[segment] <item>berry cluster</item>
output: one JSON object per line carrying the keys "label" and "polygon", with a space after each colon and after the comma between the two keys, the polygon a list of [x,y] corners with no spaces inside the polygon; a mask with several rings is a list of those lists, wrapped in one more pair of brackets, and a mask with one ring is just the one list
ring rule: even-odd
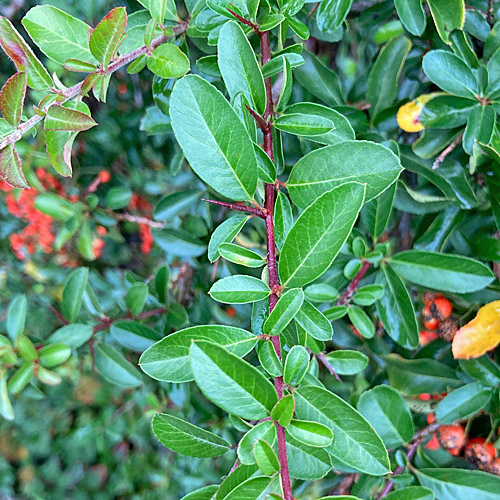
{"label": "berry cluster", "polygon": [[[139,234],[141,241],[141,251],[145,254],[150,254],[154,241],[150,226],[146,224],[139,223],[138,226],[139,230]],[[138,195],[134,193],[129,204],[129,208],[144,214],[150,214],[152,210],[152,206],[145,198]]]}
{"label": "berry cluster", "polygon": [[453,307],[450,301],[441,295],[433,292],[425,292],[422,298],[424,305],[422,311],[423,323],[426,329],[420,331],[420,344],[424,345],[439,337],[448,342],[452,341],[458,329],[456,322],[450,317],[453,311]]}

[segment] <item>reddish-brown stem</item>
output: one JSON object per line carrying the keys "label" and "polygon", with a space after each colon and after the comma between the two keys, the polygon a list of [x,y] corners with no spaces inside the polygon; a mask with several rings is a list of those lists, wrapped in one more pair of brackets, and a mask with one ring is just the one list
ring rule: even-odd
{"label": "reddish-brown stem", "polygon": [[329,372],[332,375],[341,383],[343,382],[342,381],[338,374],[335,371],[324,354],[320,353],[319,353],[315,355],[318,360],[322,363]]}
{"label": "reddish-brown stem", "polygon": [[144,319],[161,314],[167,313],[167,309],[163,307],[143,312],[133,317],[129,313],[128,315],[115,318],[104,318],[101,322],[94,326],[93,331],[95,333],[108,329],[112,324],[116,322],[121,320],[134,319]]}
{"label": "reddish-brown stem", "polygon": [[367,261],[364,261],[361,268],[351,282],[347,288],[344,292],[339,298],[336,305],[343,305],[347,303],[370,267],[371,263]]}
{"label": "reddish-brown stem", "polygon": [[[269,311],[273,310],[278,300],[279,281],[276,260],[276,250],[273,217],[275,184],[265,184],[265,200],[264,204],[265,212],[269,285],[272,291],[269,300]],[[278,442],[278,456],[280,464],[280,476],[284,500],[293,500],[287,457],[285,428],[276,422]],[[270,78],[265,78],[265,85],[267,102],[263,119],[265,123],[262,129],[264,136],[264,149],[269,158],[274,161],[272,126],[270,122],[273,112],[272,83]],[[269,32],[259,33],[261,45],[262,66],[271,59]],[[280,360],[282,360],[280,335],[276,335],[271,338],[275,350]],[[283,396],[283,377],[275,377],[275,387],[280,400]]]}
{"label": "reddish-brown stem", "polygon": [[69,324],[68,323],[68,321],[66,319],[55,307],[50,304],[49,303],[49,307],[56,317],[65,325]]}
{"label": "reddish-brown stem", "polygon": [[438,168],[439,164],[443,162],[446,158],[460,143],[462,139],[463,135],[463,133],[461,133],[450,145],[443,150],[435,160],[433,164],[432,169],[434,169]]}
{"label": "reddish-brown stem", "polygon": [[265,214],[261,208],[254,207],[250,207],[242,205],[235,203],[231,203],[214,200],[206,199],[202,199],[202,201],[229,208],[233,210],[241,211],[246,212],[261,218],[265,218]]}
{"label": "reddish-brown stem", "polygon": [[252,116],[256,121],[259,127],[262,131],[264,131],[268,125],[266,121],[259,115],[247,105],[245,105],[247,109]]}
{"label": "reddish-brown stem", "polygon": [[227,9],[231,14],[243,24],[248,26],[252,28],[252,30],[260,36],[261,34],[260,29],[259,31],[259,26],[246,19],[239,15],[235,12],[230,9]]}

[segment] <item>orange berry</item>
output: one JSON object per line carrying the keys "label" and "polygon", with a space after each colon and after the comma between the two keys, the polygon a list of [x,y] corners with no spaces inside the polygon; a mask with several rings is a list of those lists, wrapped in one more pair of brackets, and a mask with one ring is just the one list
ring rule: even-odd
{"label": "orange berry", "polygon": [[111,180],[111,176],[109,172],[106,170],[101,170],[98,175],[99,179],[101,182],[102,183],[106,183],[110,181]]}
{"label": "orange berry", "polygon": [[428,393],[423,393],[418,396],[418,399],[422,400],[427,401],[431,399],[431,395]]}
{"label": "orange berry", "polygon": [[436,434],[433,434],[431,438],[425,446],[425,448],[432,450],[436,450],[440,448],[440,443],[438,439],[437,438]]}
{"label": "orange berry", "polygon": [[462,449],[465,444],[466,440],[465,430],[462,426],[454,425],[444,425],[439,428],[437,432],[438,438],[440,443],[443,447],[449,451],[452,450],[456,451],[455,456]]}
{"label": "orange berry", "polygon": [[492,443],[486,443],[486,439],[481,437],[477,437],[470,440],[465,447],[465,458],[472,464],[481,469],[485,469],[496,456],[496,450]]}
{"label": "orange berry", "polygon": [[443,297],[437,297],[429,306],[432,316],[436,317],[441,320],[447,319],[451,315],[453,308],[451,302],[447,299]]}
{"label": "orange berry", "polygon": [[434,331],[428,330],[421,330],[419,333],[419,342],[421,346],[424,346],[436,339],[438,336]]}
{"label": "orange berry", "polygon": [[434,330],[438,328],[439,324],[439,321],[432,313],[429,305],[427,305],[423,308],[422,313],[423,319],[423,323],[426,328],[430,330]]}
{"label": "orange berry", "polygon": [[233,307],[229,306],[226,310],[226,314],[230,317],[235,317],[236,315],[236,311]]}
{"label": "orange berry", "polygon": [[434,413],[431,413],[427,414],[427,423],[430,424],[434,423],[436,421],[436,417]]}
{"label": "orange berry", "polygon": [[107,230],[106,228],[102,226],[98,226],[96,230],[99,235],[103,236],[107,234]]}

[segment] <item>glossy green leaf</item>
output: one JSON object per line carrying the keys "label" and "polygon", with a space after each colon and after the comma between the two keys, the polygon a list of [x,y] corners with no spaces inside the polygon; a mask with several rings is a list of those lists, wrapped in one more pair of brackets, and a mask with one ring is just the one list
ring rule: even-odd
{"label": "glossy green leaf", "polygon": [[389,259],[390,265],[401,277],[421,286],[438,290],[459,293],[475,292],[484,288],[493,281],[494,277],[490,269],[483,264],[475,260],[461,256],[413,250],[397,253]]}
{"label": "glossy green leaf", "polygon": [[328,119],[324,117],[295,112],[294,113],[288,112],[275,120],[274,124],[276,128],[282,131],[301,136],[313,136],[325,134],[333,130],[335,125]]}
{"label": "glossy green leaf", "polygon": [[45,120],[45,129],[52,131],[82,131],[87,130],[97,125],[97,123],[87,114],[83,112],[59,105],[54,105],[49,107]]}
{"label": "glossy green leaf", "polygon": [[387,448],[395,448],[409,442],[413,438],[414,428],[411,412],[406,402],[396,390],[389,386],[384,385],[380,385],[372,389],[363,393],[358,401],[357,408],[360,413],[367,419],[377,432],[384,442]]}
{"label": "glossy green leaf", "polygon": [[144,308],[147,298],[149,294],[149,290],[148,286],[144,283],[134,283],[127,291],[125,298],[126,305],[132,316],[136,316],[142,312]]}
{"label": "glossy green leaf", "polygon": [[255,111],[262,116],[266,107],[266,93],[262,74],[254,52],[241,27],[235,22],[230,21],[223,26],[220,32],[218,43],[218,65],[230,97],[233,99],[238,92],[242,92],[252,104]]}
{"label": "glossy green leaf", "polygon": [[366,183],[366,202],[378,196],[396,181],[401,171],[399,160],[390,150],[381,145],[366,141],[346,141],[341,143],[315,150],[307,154],[298,161],[293,168],[287,185],[292,202],[304,209],[324,193],[339,185],[352,181],[360,183]]}
{"label": "glossy green leaf", "polygon": [[437,421],[443,424],[451,424],[458,420],[465,420],[483,409],[489,402],[493,394],[492,388],[484,386],[478,382],[473,382],[457,389],[451,392],[439,402],[436,411],[436,415]]}
{"label": "glossy green leaf", "polygon": [[173,130],[186,158],[195,172],[209,185],[223,195],[235,200],[252,200],[257,182],[257,163],[252,142],[238,116],[220,92],[206,81],[196,75],[189,75],[178,82],[175,86],[172,95],[170,109]]}
{"label": "glossy green leaf", "polygon": [[434,494],[431,489],[419,486],[408,486],[410,487],[401,488],[391,492],[384,498],[387,500],[434,500]]}
{"label": "glossy green leaf", "polygon": [[487,145],[491,139],[495,125],[496,119],[496,114],[494,110],[491,106],[478,106],[471,111],[468,118],[462,141],[463,146],[466,153],[472,154],[474,144],[476,141]]}
{"label": "glossy green leaf", "polygon": [[192,342],[200,340],[211,340],[238,356],[244,356],[255,346],[257,339],[252,333],[236,327],[219,325],[202,325],[184,329],[169,335],[147,349],[142,355],[139,362],[141,369],[148,375],[157,380],[180,383],[194,380],[190,367],[189,350]]}
{"label": "glossy green leaf", "polygon": [[463,28],[465,17],[465,4],[464,0],[428,0],[429,7],[437,30],[441,38],[445,43],[449,43],[449,35],[454,30]]}
{"label": "glossy green leaf", "polygon": [[8,144],[4,149],[0,151],[0,178],[6,181],[10,186],[21,189],[28,188],[29,186],[26,181],[22,168],[21,160],[19,155],[12,144]]}
{"label": "glossy green leaf", "polygon": [[405,28],[412,34],[416,36],[421,36],[426,27],[426,16],[422,4],[422,0],[394,0],[394,4],[398,15]]}
{"label": "glossy green leaf", "polygon": [[334,442],[326,449],[333,457],[340,460],[348,466],[371,475],[380,476],[389,472],[389,459],[383,442],[363,416],[339,397],[323,388],[310,386],[302,388],[295,392],[296,404],[296,413],[299,418],[318,422],[324,424],[333,432]]}
{"label": "glossy green leaf", "polygon": [[205,458],[218,456],[227,452],[230,448],[229,443],[215,434],[169,414],[157,414],[153,417],[152,427],[154,434],[163,445],[175,452],[184,455],[194,457]]}
{"label": "glossy green leaf", "polygon": [[9,78],[0,91],[0,111],[7,122],[14,127],[18,126],[21,120],[27,84],[27,73],[23,72],[19,72]]}
{"label": "glossy green leaf", "polygon": [[241,439],[237,449],[238,458],[242,464],[247,465],[255,464],[255,457],[253,454],[253,447],[256,442],[261,439],[272,445],[276,439],[276,428],[274,422],[267,420],[269,421],[260,422],[249,430]]}
{"label": "glossy green leaf", "polygon": [[263,328],[264,333],[271,335],[277,335],[281,333],[297,314],[303,304],[304,296],[303,290],[299,288],[295,288],[289,290],[281,296],[272,312],[264,323]]}
{"label": "glossy green leaf", "polygon": [[297,345],[291,348],[285,359],[283,378],[285,383],[292,386],[298,386],[302,380],[306,373],[309,365],[309,354],[303,346]]}
{"label": "glossy green leaf", "polygon": [[9,421],[14,420],[15,416],[14,410],[10,401],[7,389],[7,381],[2,371],[0,374],[0,415],[5,419]]}
{"label": "glossy green leaf", "polygon": [[357,183],[349,182],[328,191],[320,195],[300,216],[288,234],[282,249],[279,262],[279,272],[284,286],[302,286],[318,278],[330,266],[348,237],[356,220],[364,200],[365,186]]}
{"label": "glossy green leaf", "polygon": [[427,76],[432,82],[445,91],[457,96],[463,97],[474,98],[478,92],[478,87],[476,79],[472,71],[461,58],[450,52],[443,50],[435,50],[426,54],[423,59],[422,66],[423,70]]}
{"label": "glossy green leaf", "polygon": [[234,238],[241,230],[250,217],[241,214],[237,214],[227,219],[215,229],[215,230],[212,234],[208,247],[208,257],[210,262],[214,262],[220,255],[218,251],[218,248],[221,243],[227,242],[231,242]]}
{"label": "glossy green leaf", "polygon": [[473,109],[479,105],[479,103],[470,99],[448,95],[437,95],[425,104],[419,116],[419,120],[425,128],[449,129],[466,123],[469,115]]}
{"label": "glossy green leaf", "polygon": [[283,372],[283,365],[276,352],[273,343],[269,340],[265,340],[260,346],[258,350],[258,357],[260,362],[262,366],[266,372],[275,377],[282,376]]}
{"label": "glossy green leaf", "polygon": [[268,492],[271,479],[267,476],[258,476],[250,478],[236,486],[227,496],[223,497],[226,500],[259,500],[265,497],[267,492]]}
{"label": "glossy green leaf", "polygon": [[320,302],[318,303],[334,301],[338,298],[339,294],[338,290],[334,287],[326,283],[318,283],[307,286],[305,290],[305,295],[308,300],[312,302]]}
{"label": "glossy green leaf", "polygon": [[381,284],[384,288],[384,294],[377,302],[377,311],[384,328],[390,337],[401,346],[407,349],[414,349],[418,346],[419,340],[418,327],[415,310],[409,293],[404,283],[395,271],[390,267],[383,265],[377,276],[377,282]]}
{"label": "glossy green leaf", "polygon": [[66,345],[73,349],[77,349],[86,343],[93,335],[93,329],[90,325],[74,323],[69,325],[64,326],[55,331],[47,340],[47,343],[52,344],[57,344],[61,343]]}
{"label": "glossy green leaf", "polygon": [[384,356],[389,381],[391,386],[406,395],[415,396],[425,393],[439,393],[446,392],[451,388],[455,388],[464,384],[457,376],[455,370],[444,364],[432,359],[417,359],[409,360],[394,354]]}
{"label": "glossy green leaf", "polygon": [[326,341],[331,340],[333,333],[332,325],[322,312],[309,302],[305,300],[295,317],[295,322],[306,331],[312,338],[322,341]]}
{"label": "glossy green leaf", "polygon": [[180,191],[166,196],[159,201],[155,208],[154,215],[155,220],[166,221],[188,210],[194,203],[200,199],[202,192],[198,190],[190,189],[191,190]]}
{"label": "glossy green leaf", "polygon": [[159,340],[159,334],[150,328],[136,321],[123,320],[115,323],[110,327],[110,332],[112,336],[118,343],[127,348],[138,352],[142,352]]}
{"label": "glossy green leaf", "polygon": [[89,42],[89,47],[92,54],[103,68],[107,68],[111,60],[118,48],[127,24],[127,15],[125,7],[116,7],[109,12],[99,23],[92,32]]}
{"label": "glossy green leaf", "polygon": [[62,294],[62,298],[61,307],[63,316],[71,323],[73,323],[77,317],[81,309],[83,298],[87,285],[89,272],[88,268],[82,267],[72,272],[67,279]]}
{"label": "glossy green leaf", "polygon": [[316,16],[316,19],[319,30],[331,33],[341,26],[341,25],[347,16],[354,0],[323,0],[319,5]]}
{"label": "glossy green leaf", "polygon": [[26,72],[28,85],[30,87],[37,90],[48,90],[52,88],[53,84],[52,80],[49,74],[28,45],[6,17],[0,16],[0,44],[7,55],[14,63],[18,72]]}
{"label": "glossy green leaf", "polygon": [[480,356],[482,357],[467,360],[461,359],[459,361],[460,368],[469,376],[476,379],[480,382],[491,387],[496,387],[500,385],[500,366],[493,360],[486,355]]}
{"label": "glossy green leaf", "polygon": [[437,468],[427,469],[416,470],[417,477],[421,485],[432,490],[439,500],[455,500],[458,498],[477,498],[483,500],[499,500],[500,496],[500,477],[477,470],[469,470],[449,468],[441,469]]}
{"label": "glossy green leaf", "polygon": [[9,305],[7,313],[6,326],[7,331],[11,340],[14,341],[23,334],[25,327],[27,315],[27,299],[25,295],[18,295],[13,298]]}
{"label": "glossy green leaf", "polygon": [[412,45],[409,39],[405,37],[399,37],[391,40],[382,48],[368,76],[366,97],[371,106],[370,111],[371,119],[375,120],[379,114],[393,104],[397,96],[399,87],[398,82],[404,63]]}
{"label": "glossy green leaf", "polygon": [[[282,80],[279,98],[276,106],[276,110],[280,112],[284,111],[291,97],[293,88],[293,79],[292,68],[287,58],[283,57],[283,63]],[[262,23],[260,28],[262,30]]]}
{"label": "glossy green leaf", "polygon": [[261,372],[245,361],[218,345],[205,341],[200,340],[192,343],[190,351],[191,367],[196,383],[207,398],[226,411],[246,419],[257,420],[268,416],[278,399],[275,388],[269,380],[263,376]]}
{"label": "glossy green leaf", "polygon": [[268,475],[272,475],[280,470],[280,463],[276,454],[270,444],[264,440],[260,439],[254,444],[254,448],[253,450],[256,462],[259,468],[264,474]]}
{"label": "glossy green leaf", "polygon": [[229,261],[246,267],[255,268],[262,267],[265,263],[263,257],[256,252],[232,243],[221,243],[218,248],[219,254],[225,259]]}
{"label": "glossy green leaf", "polygon": [[293,225],[294,221],[290,202],[287,196],[280,191],[277,195],[274,210],[274,225],[276,245],[279,250],[281,250],[288,234]]}
{"label": "glossy green leaf", "polygon": [[258,174],[259,178],[265,182],[270,183],[274,183],[277,177],[276,168],[274,164],[269,157],[261,147],[254,143],[254,148],[256,156],[258,166],[259,170]]}
{"label": "glossy green leaf", "polygon": [[336,373],[340,375],[354,375],[365,369],[368,364],[369,358],[361,352],[349,350],[338,350],[330,353],[326,356],[328,361]]}
{"label": "glossy green leaf", "polygon": [[278,422],[278,424],[284,427],[288,426],[292,420],[295,408],[295,403],[294,399],[293,394],[288,394],[279,400],[273,408],[271,412],[270,416],[272,420]]}
{"label": "glossy green leaf", "polygon": [[329,427],[320,423],[302,420],[297,420],[293,419],[287,429],[288,433],[298,441],[310,446],[323,448],[329,446],[332,442],[334,438],[333,434]]}
{"label": "glossy green leaf", "polygon": [[218,485],[210,485],[198,489],[189,493],[189,494],[183,496],[181,500],[211,500],[214,496],[218,489]]}
{"label": "glossy green leaf", "polygon": [[63,363],[69,359],[71,355],[71,348],[61,343],[59,344],[46,345],[41,349],[39,350],[40,362],[43,366],[47,368],[51,368],[59,365]]}
{"label": "glossy green leaf", "polygon": [[102,376],[112,384],[125,388],[137,387],[142,384],[142,380],[140,372],[117,351],[108,344],[99,344],[95,350],[95,360],[96,368]]}
{"label": "glossy green leaf", "polygon": [[261,280],[251,276],[239,275],[232,275],[218,281],[211,287],[209,293],[212,298],[220,302],[233,304],[255,302],[263,299],[269,296],[271,291],[268,285]]}
{"label": "glossy green leaf", "polygon": [[331,456],[323,449],[307,445],[297,440],[287,432],[286,441],[286,445],[288,461],[290,476],[297,479],[308,480],[320,479],[328,473],[332,467]]}
{"label": "glossy green leaf", "polygon": [[159,46],[155,49],[150,57],[148,57],[147,64],[148,69],[161,78],[177,78],[182,76],[188,72],[190,68],[190,63],[187,57],[178,46],[166,43]]}
{"label": "glossy green leaf", "polygon": [[84,22],[51,5],[38,5],[29,10],[23,19],[22,23],[29,35],[40,49],[46,56],[60,64],[64,64],[67,59],[76,59],[87,63],[94,64],[98,62],[91,52],[89,46],[89,39],[91,32],[91,27]]}
{"label": "glossy green leaf", "polygon": [[364,338],[371,339],[375,334],[375,327],[372,320],[368,315],[363,309],[359,307],[354,305],[350,305],[347,310],[347,312],[349,319],[353,325],[359,332]]}

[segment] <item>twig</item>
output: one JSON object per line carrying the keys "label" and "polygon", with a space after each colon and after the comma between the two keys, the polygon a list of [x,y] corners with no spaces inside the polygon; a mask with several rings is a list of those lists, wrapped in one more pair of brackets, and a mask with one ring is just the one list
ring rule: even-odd
{"label": "twig", "polygon": [[372,264],[368,261],[364,261],[362,266],[345,291],[339,298],[336,305],[343,305],[347,303],[351,297],[358,286],[360,282]]}
{"label": "twig", "polygon": [[459,145],[461,141],[463,136],[463,132],[446,148],[445,148],[435,160],[433,164],[432,169],[437,169],[440,163],[442,163],[451,152]]}
{"label": "twig", "polygon": [[[99,75],[105,76],[109,75],[143,55],[148,54],[157,47],[173,37],[181,34],[187,30],[189,22],[184,21],[173,28],[174,35],[170,36],[161,35],[152,41],[149,47],[145,45],[131,52],[122,55],[118,58],[104,70],[99,70]],[[22,124],[13,132],[4,139],[0,144],[0,151],[7,146],[20,140],[25,133],[37,125],[45,117],[35,114],[34,116]],[[80,95],[83,81],[58,93],[64,97],[64,101],[58,101],[58,105]]]}
{"label": "twig", "polygon": [[251,27],[254,32],[260,36],[261,36],[262,32],[260,32],[259,27],[259,26],[244,18],[239,15],[235,12],[230,9],[227,9],[231,14],[243,24],[248,26]]}
{"label": "twig", "polygon": [[128,314],[128,315],[115,318],[104,318],[103,320],[93,327],[93,334],[108,329],[112,324],[118,321],[130,319],[144,319],[161,314],[165,314],[168,310],[164,307],[160,307],[155,309],[143,312],[135,316]]}
{"label": "twig", "polygon": [[202,201],[229,208],[233,210],[241,211],[246,212],[261,218],[265,218],[265,214],[262,208],[253,207],[249,207],[244,205],[242,205],[235,203],[231,203],[214,200],[206,199],[202,199]]}
{"label": "twig", "polygon": [[109,215],[110,215],[114,218],[119,221],[127,221],[139,224],[141,224],[160,229],[164,227],[168,223],[164,222],[160,222],[154,221],[146,217],[142,216],[138,216],[127,213],[114,213],[111,211],[109,211]]}
{"label": "twig", "polygon": [[66,319],[55,307],[50,304],[48,304],[51,310],[55,315],[64,325],[68,325],[68,321]]}
{"label": "twig", "polygon": [[268,123],[259,115],[247,105],[245,105],[247,109],[253,118],[254,118],[258,125],[261,130],[264,131],[268,125]]}
{"label": "twig", "polygon": [[332,375],[341,383],[342,383],[342,381],[338,374],[337,374],[332,366],[329,362],[325,355],[323,353],[319,353],[315,355],[330,373]]}

